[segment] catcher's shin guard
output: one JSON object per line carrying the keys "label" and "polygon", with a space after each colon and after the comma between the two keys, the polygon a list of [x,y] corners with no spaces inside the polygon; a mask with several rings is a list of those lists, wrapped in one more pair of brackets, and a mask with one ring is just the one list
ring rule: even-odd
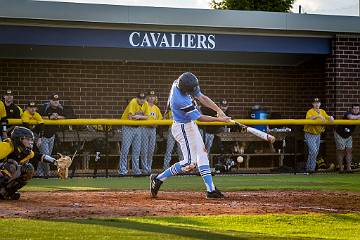
{"label": "catcher's shin guard", "polygon": [[150,187],[151,197],[154,198],[156,197],[159,190],[163,182],[162,181],[157,179],[158,174],[151,174],[150,177]]}
{"label": "catcher's shin guard", "polygon": [[19,178],[9,182],[6,186],[0,189],[0,199],[17,200],[20,198],[20,193],[18,192],[16,192],[27,184],[27,181],[25,181],[20,178]]}
{"label": "catcher's shin guard", "polygon": [[4,199],[17,200],[20,198],[20,193],[16,192],[20,189],[26,185],[27,183],[32,177],[35,171],[33,166],[29,163],[20,166],[19,171],[15,174],[20,173],[18,177],[10,179],[0,191],[0,194]]}
{"label": "catcher's shin guard", "polygon": [[20,171],[21,169],[21,174],[20,178],[24,181],[28,181],[28,180],[32,179],[33,176],[35,172],[35,170],[32,164],[31,163],[27,163],[23,165],[22,164]]}
{"label": "catcher's shin guard", "polygon": [[16,192],[10,196],[9,197],[10,200],[16,200],[20,199],[21,194],[18,192]]}
{"label": "catcher's shin guard", "polygon": [[3,193],[0,189],[0,200],[18,200],[20,198],[21,194],[18,192],[17,192],[10,194],[6,192]]}
{"label": "catcher's shin guard", "polygon": [[8,161],[2,164],[0,168],[0,188],[5,188],[8,183],[12,180],[17,178],[21,175],[20,166],[16,162],[12,160],[8,160]]}

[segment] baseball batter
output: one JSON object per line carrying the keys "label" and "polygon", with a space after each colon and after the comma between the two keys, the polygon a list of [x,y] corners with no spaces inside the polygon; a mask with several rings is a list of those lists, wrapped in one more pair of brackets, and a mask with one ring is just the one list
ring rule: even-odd
{"label": "baseball batter", "polygon": [[[170,104],[173,114],[174,122],[171,129],[173,136],[180,145],[184,158],[181,162],[176,163],[159,175],[152,174],[150,177],[150,191],[152,197],[156,197],[162,183],[169,177],[179,174],[191,171],[197,167],[203,179],[207,190],[206,194],[207,198],[223,198],[224,196],[214,185],[209,164],[208,156],[201,136],[198,127],[193,120],[197,120],[205,122],[212,122],[216,121],[225,122],[229,122],[230,118],[226,116],[222,110],[208,97],[201,93],[198,80],[196,76],[189,72],[181,74],[177,80],[175,80],[172,86],[169,98]],[[214,117],[203,115],[197,110],[193,104],[193,96],[203,105],[212,109],[218,113],[218,117]]]}

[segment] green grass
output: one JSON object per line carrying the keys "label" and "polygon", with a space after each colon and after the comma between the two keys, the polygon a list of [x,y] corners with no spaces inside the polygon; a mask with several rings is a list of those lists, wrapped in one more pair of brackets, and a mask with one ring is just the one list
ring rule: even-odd
{"label": "green grass", "polygon": [[295,239],[359,239],[360,233],[360,214],[309,214],[307,215],[268,215],[246,216],[225,216],[191,217],[157,217],[135,218],[100,219],[76,220],[52,220],[4,219],[0,220],[0,231],[4,240],[21,239],[45,240],[52,239],[68,240],[77,239],[184,239],[201,239],[205,240],[212,239]]}
{"label": "green grass", "polygon": [[[63,240],[82,239],[174,239],[199,239],[203,240],[212,239],[343,239],[359,239],[360,233],[360,212],[350,214],[301,214],[297,215],[277,214],[233,216],[149,217],[139,217],[108,219],[62,220],[38,220],[15,218],[6,218],[0,219],[0,240],[27,239],[38,240],[59,239]],[[255,175],[233,176],[217,176],[213,179],[222,191],[259,190],[272,190],[276,189],[289,190],[328,190],[360,192],[360,174],[342,175],[337,174],[301,175],[283,174],[285,175]],[[66,180],[50,179],[33,179],[22,191],[80,190],[142,190],[148,188],[148,178],[127,178],[78,178]],[[200,177],[192,176],[190,177],[176,177],[168,179],[161,189],[165,190],[205,191]]]}
{"label": "green grass", "polygon": [[[360,192],[360,173],[355,174],[337,174],[301,175],[286,174],[282,175],[261,175],[225,176],[215,176],[214,180],[216,184],[221,190],[226,191],[255,190],[273,190],[277,189],[286,190],[326,190],[347,191]],[[78,178],[65,180],[53,179],[34,179],[21,191],[41,191],[64,190],[137,190],[148,189],[149,182],[147,177],[136,178],[128,177],[122,178]],[[162,190],[204,191],[204,186],[201,177],[193,176],[187,176],[185,177],[177,177],[169,178],[162,187]]]}

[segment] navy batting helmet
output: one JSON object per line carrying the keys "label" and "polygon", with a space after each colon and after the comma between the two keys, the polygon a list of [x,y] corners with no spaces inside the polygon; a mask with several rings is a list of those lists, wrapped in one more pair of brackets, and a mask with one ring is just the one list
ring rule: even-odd
{"label": "navy batting helmet", "polygon": [[196,76],[190,72],[186,72],[181,75],[180,74],[178,85],[179,89],[184,92],[189,94],[193,94],[199,87],[199,82]]}

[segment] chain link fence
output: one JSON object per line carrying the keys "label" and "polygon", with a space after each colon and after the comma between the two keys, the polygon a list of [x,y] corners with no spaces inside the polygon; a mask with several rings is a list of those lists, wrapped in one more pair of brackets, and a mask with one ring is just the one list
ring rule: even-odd
{"label": "chain link fence", "polygon": [[[71,156],[76,152],[72,165],[69,170],[69,177],[82,176],[95,177],[133,175],[148,175],[152,172],[159,172],[167,168],[182,158],[181,150],[174,139],[168,126],[160,126],[156,127],[155,144],[150,168],[145,164],[149,163],[148,155],[143,153],[149,150],[149,144],[144,141],[150,137],[145,132],[152,129],[145,127],[138,127],[110,126],[103,125],[99,126],[64,126],[61,131],[57,132],[53,139],[53,147],[52,154],[55,158],[58,153]],[[304,159],[304,144],[300,127],[288,128],[278,132],[273,132],[277,140],[273,145],[260,140],[248,133],[241,133],[234,128],[225,130],[217,134],[207,133],[200,127],[204,142],[209,155],[210,164],[214,172],[223,173],[256,172],[266,172],[286,166],[291,167],[292,171],[301,168],[301,163]],[[37,177],[52,177],[57,176],[55,167],[44,163],[33,162]],[[126,157],[126,172],[121,172],[121,151]],[[37,151],[43,152],[44,149],[40,147]],[[124,129],[129,132],[124,135]],[[134,137],[137,133],[140,137]],[[128,146],[124,151],[124,146]],[[137,147],[141,151],[136,151]]]}
{"label": "chain link fence", "polygon": [[[169,127],[165,126],[157,127],[155,136],[156,140],[153,152],[153,160],[151,166],[151,171],[145,171],[145,165],[149,160],[144,158],[149,157],[144,152],[148,151],[149,145],[145,141],[147,127],[130,127],[131,134],[140,134],[140,137],[135,139],[128,136],[123,136],[124,131],[124,127],[120,126],[108,126],[102,125],[100,126],[81,126],[63,127],[61,131],[57,132],[54,138],[53,150],[51,155],[57,158],[57,153],[71,156],[76,152],[75,157],[69,171],[69,177],[80,176],[98,177],[105,176],[119,176],[119,170],[121,150],[123,145],[130,146],[126,154],[127,170],[126,175],[134,175],[134,171],[132,161],[133,150],[135,145],[139,145],[140,149],[136,157],[138,162],[141,175],[147,175],[151,172],[159,171],[165,168],[178,161],[182,158],[180,149],[173,138],[168,140],[169,136]],[[36,177],[50,177],[57,176],[56,169],[54,166],[50,166],[46,163],[32,162],[36,169]],[[43,153],[42,148],[35,149]],[[44,167],[45,163],[48,168]]]}
{"label": "chain link fence", "polygon": [[[36,151],[49,154],[57,158],[57,153],[71,156],[76,152],[75,157],[69,171],[69,177],[82,176],[93,177],[139,175],[148,175],[153,172],[160,172],[183,158],[181,152],[169,129],[169,123],[161,122],[156,128],[152,125],[144,126],[124,125],[113,120],[107,120],[109,125],[84,125],[65,122],[69,124],[62,123],[60,128],[53,138],[43,140]],[[282,127],[274,127],[270,124],[270,133],[275,136],[277,141],[272,144],[262,140],[247,132],[242,132],[233,126],[224,128],[218,134],[212,134],[203,126],[199,126],[201,132],[205,131],[203,138],[206,148],[209,153],[210,166],[215,173],[241,173],[300,172],[304,170],[307,157],[307,149],[304,139],[303,124],[307,124],[307,120],[277,120],[273,122],[278,124],[283,121]],[[327,170],[331,162],[327,161],[328,148],[334,148],[334,141],[333,134],[331,126],[322,137],[318,159],[318,165]],[[32,162],[36,169],[36,177],[53,177],[57,176],[55,167],[44,163]],[[354,154],[353,167],[358,167],[358,156]],[[338,124],[351,123],[339,120]],[[91,124],[97,120],[91,119],[87,121]],[[359,129],[353,134],[358,135]],[[125,160],[121,161],[122,154]],[[263,124],[272,123],[268,121]]]}

